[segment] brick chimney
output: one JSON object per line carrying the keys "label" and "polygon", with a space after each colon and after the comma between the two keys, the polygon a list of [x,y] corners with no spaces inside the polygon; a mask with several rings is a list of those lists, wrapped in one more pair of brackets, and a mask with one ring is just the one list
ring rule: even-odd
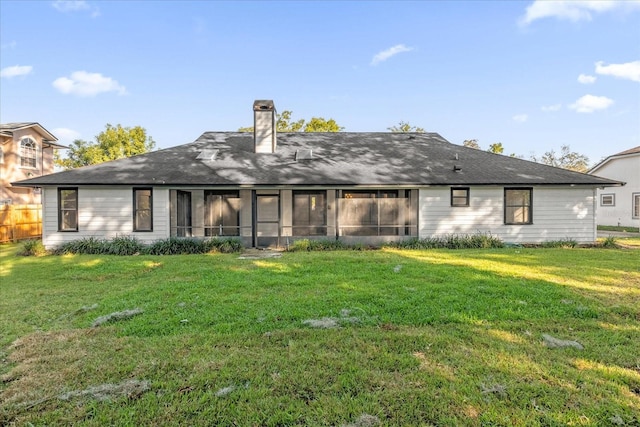
{"label": "brick chimney", "polygon": [[272,100],[256,100],[253,105],[254,115],[254,143],[255,153],[275,153],[276,149],[276,124],[277,120],[276,115],[276,110]]}

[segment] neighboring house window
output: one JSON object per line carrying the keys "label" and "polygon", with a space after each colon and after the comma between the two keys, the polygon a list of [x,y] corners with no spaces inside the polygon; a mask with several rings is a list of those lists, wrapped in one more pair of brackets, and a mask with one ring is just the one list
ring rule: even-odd
{"label": "neighboring house window", "polygon": [[23,138],[20,143],[20,149],[21,167],[36,168],[37,164],[37,147],[35,142],[30,138]]}
{"label": "neighboring house window", "polygon": [[602,194],[601,197],[600,205],[603,206],[614,206],[615,204],[615,194]]}
{"label": "neighboring house window", "polygon": [[469,207],[469,188],[467,187],[453,188],[452,186],[451,191],[451,207]]}
{"label": "neighboring house window", "polygon": [[238,191],[204,191],[205,205],[204,220],[205,236],[239,236],[239,214],[240,200]]}
{"label": "neighboring house window", "polygon": [[58,231],[78,231],[78,188],[58,188]]}
{"label": "neighboring house window", "polygon": [[407,209],[405,198],[398,198],[398,192],[394,190],[374,191],[345,191],[340,201],[339,218],[339,225],[343,235],[350,236],[369,236],[398,235],[400,229],[405,227],[405,223],[400,219]]}
{"label": "neighboring house window", "polygon": [[133,188],[133,218],[134,224],[133,231],[153,231],[152,200],[152,188]]}
{"label": "neighboring house window", "polygon": [[505,224],[532,224],[532,188],[505,188],[504,193],[504,220]]}
{"label": "neighboring house window", "polygon": [[634,193],[632,194],[633,200],[633,218],[640,218],[640,193]]}
{"label": "neighboring house window", "polygon": [[321,236],[326,235],[326,192],[322,191],[317,192],[299,191],[293,191],[293,236]]}
{"label": "neighboring house window", "polygon": [[4,162],[4,155],[3,148],[0,144],[0,164],[3,164]]}

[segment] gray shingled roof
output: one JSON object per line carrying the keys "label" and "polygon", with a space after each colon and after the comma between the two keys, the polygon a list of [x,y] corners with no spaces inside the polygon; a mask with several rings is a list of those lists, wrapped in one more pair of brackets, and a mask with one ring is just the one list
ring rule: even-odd
{"label": "gray shingled roof", "polygon": [[[276,154],[254,154],[253,133],[224,132],[206,132],[194,142],[137,156],[20,181],[17,185],[37,186],[58,185],[186,185],[194,186],[277,185],[349,186],[354,185],[403,185],[410,186],[433,185],[546,185],[563,184],[598,186],[621,184],[612,180],[556,168],[528,161],[452,144],[436,133],[278,133]],[[196,159],[203,150],[215,153],[214,160]],[[303,157],[308,157],[310,149],[312,159],[295,161],[297,150],[306,150]],[[460,171],[454,171],[454,166],[460,167]],[[200,157],[212,158],[208,154]]]}

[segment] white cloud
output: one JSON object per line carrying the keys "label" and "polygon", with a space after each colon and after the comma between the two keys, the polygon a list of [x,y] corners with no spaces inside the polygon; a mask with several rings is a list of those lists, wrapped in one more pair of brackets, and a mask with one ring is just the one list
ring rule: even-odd
{"label": "white cloud", "polygon": [[561,110],[562,104],[554,104],[552,105],[546,106],[542,106],[541,109],[544,112],[553,112]]}
{"label": "white cloud", "polygon": [[81,133],[71,129],[65,128],[56,128],[52,130],[53,135],[57,137],[61,143],[70,143],[77,139],[80,139]]}
{"label": "white cloud", "polygon": [[620,10],[624,12],[630,12],[634,10],[640,10],[640,0],[556,0],[552,1],[548,0],[536,0],[526,8],[526,12],[524,16],[520,18],[520,25],[527,25],[536,20],[550,17],[567,20],[575,22],[584,20],[589,21],[593,19],[593,14],[603,13],[615,10]]}
{"label": "white cloud", "polygon": [[61,12],[74,12],[88,10],[86,11],[91,11],[91,16],[96,17],[100,15],[98,7],[91,5],[85,0],[56,0],[52,2],[52,6],[57,10]]}
{"label": "white cloud", "polygon": [[578,77],[577,81],[582,84],[592,84],[596,82],[597,77],[589,75],[581,74]]}
{"label": "white cloud", "polygon": [[569,108],[574,110],[579,113],[591,113],[598,110],[603,110],[611,106],[614,102],[613,100],[604,96],[596,96],[588,94],[578,99],[575,103],[570,105]]}
{"label": "white cloud", "polygon": [[371,62],[371,65],[376,65],[387,60],[392,57],[400,53],[405,52],[411,51],[414,49],[403,44],[399,44],[380,52],[375,55],[374,56]]}
{"label": "white cloud", "polygon": [[120,95],[127,95],[126,88],[110,77],[106,77],[99,73],[89,73],[85,71],[75,71],[68,77],[60,77],[53,82],[54,87],[64,94],[71,94],[83,97],[95,96],[101,93],[112,92],[116,92]]}
{"label": "white cloud", "polygon": [[595,71],[597,74],[608,75],[624,79],[628,79],[633,81],[640,82],[640,60],[621,64],[616,64],[604,65],[604,62],[601,61],[596,63],[596,67]]}
{"label": "white cloud", "polygon": [[16,66],[11,66],[4,68],[0,71],[0,78],[10,78],[27,75],[31,73],[34,67],[30,66],[24,66],[14,65]]}
{"label": "white cloud", "polygon": [[523,123],[527,121],[528,119],[528,115],[526,114],[517,114],[519,115],[515,115],[511,118],[515,121],[519,123]]}

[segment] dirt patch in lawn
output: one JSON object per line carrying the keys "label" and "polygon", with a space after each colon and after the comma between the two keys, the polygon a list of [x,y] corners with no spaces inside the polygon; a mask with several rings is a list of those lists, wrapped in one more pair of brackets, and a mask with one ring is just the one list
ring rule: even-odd
{"label": "dirt patch in lawn", "polygon": [[[102,400],[124,396],[131,398],[149,389],[149,383],[129,378],[119,383],[100,382],[100,368],[103,358],[117,357],[115,353],[127,346],[123,339],[115,339],[107,333],[101,332],[100,328],[47,332],[38,332],[19,338],[8,349],[8,362],[12,369],[6,374],[0,377],[3,386],[0,392],[0,400],[14,417],[34,406],[55,400],[68,400],[80,398]],[[105,354],[104,348],[114,352],[113,354]],[[92,384],[86,381],[96,381]]]}

